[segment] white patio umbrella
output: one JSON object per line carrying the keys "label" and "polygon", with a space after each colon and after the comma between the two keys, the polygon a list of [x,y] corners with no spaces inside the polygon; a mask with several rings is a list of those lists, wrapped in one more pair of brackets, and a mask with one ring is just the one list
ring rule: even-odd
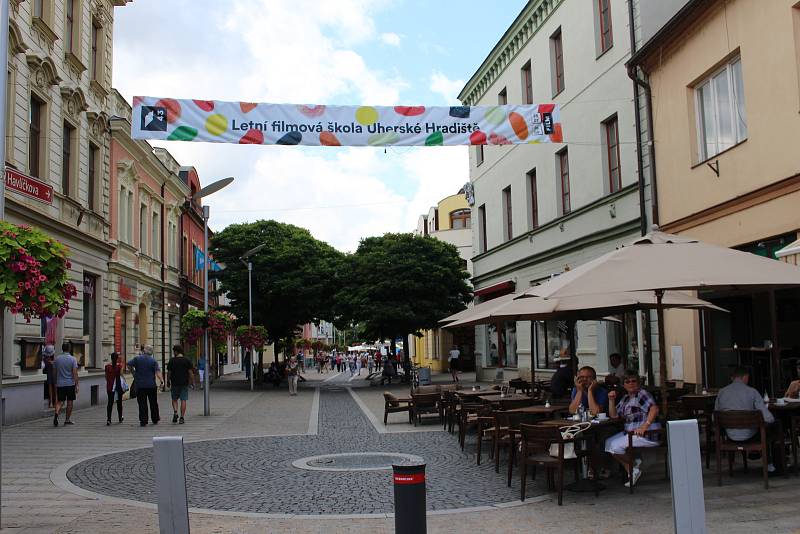
{"label": "white patio umbrella", "polygon": [[704,243],[691,238],[664,233],[657,229],[627,245],[608,253],[525,292],[547,298],[560,298],[572,296],[628,291],[654,291],[659,329],[659,358],[662,390],[666,389],[666,360],[663,327],[664,294],[666,290],[677,289],[691,290],[706,289],[771,289],[800,286],[800,267],[758,256],[750,253]]}
{"label": "white patio umbrella", "polygon": [[512,293],[484,302],[478,304],[444,318],[439,321],[439,324],[443,325],[466,319],[473,316],[479,316],[501,306],[509,303],[521,295],[519,294]]}

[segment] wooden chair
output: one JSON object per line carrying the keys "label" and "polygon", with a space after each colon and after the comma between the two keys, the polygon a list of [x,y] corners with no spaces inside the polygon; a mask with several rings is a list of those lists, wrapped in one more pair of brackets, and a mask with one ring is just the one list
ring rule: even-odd
{"label": "wooden chair", "polygon": [[[710,469],[711,454],[714,448],[713,413],[713,402],[709,403],[709,400],[699,397],[684,397],[680,400],[685,412],[684,416],[690,419],[694,418],[698,420],[699,431],[704,435],[705,440],[701,434],[701,450],[705,449],[706,468]],[[703,442],[705,442],[705,446],[703,448]]]}
{"label": "wooden chair", "polygon": [[459,443],[462,450],[464,450],[465,446],[466,434],[470,428],[478,428],[479,421],[477,417],[489,415],[491,408],[482,403],[478,403],[462,402],[459,417]]}
{"label": "wooden chair", "polygon": [[459,400],[452,390],[443,390],[441,403],[443,414],[443,429],[452,433],[455,422],[456,414],[459,408]]}
{"label": "wooden chair", "polygon": [[509,386],[516,393],[521,391],[524,394],[530,395],[532,386],[527,380],[519,379],[513,379],[509,381]]}
{"label": "wooden chair", "polygon": [[[647,435],[648,439],[655,439],[659,441],[660,445],[653,447],[635,447],[633,444],[635,434],[632,432],[626,432],[628,439],[628,445],[626,448],[626,453],[624,458],[628,473],[632,473],[633,468],[635,464],[637,453],[642,453],[646,451],[664,451],[664,457],[665,476],[669,480],[669,467],[668,465],[669,457],[666,424],[665,418],[658,417],[661,428],[647,431]],[[634,486],[632,482],[629,486],[629,493],[633,494]]]}
{"label": "wooden chair", "polygon": [[409,423],[412,423],[412,405],[411,407],[412,399],[410,398],[399,398],[389,392],[385,392],[384,395],[385,402],[384,421],[384,425],[387,425],[388,414],[393,413],[408,412]]}
{"label": "wooden chair", "polygon": [[490,458],[494,458],[494,438],[496,430],[496,422],[494,414],[495,410],[490,403],[482,402],[482,407],[477,414],[477,424],[476,463],[480,466],[482,455],[482,448],[483,438],[487,436],[492,436],[492,445],[490,448]]}
{"label": "wooden chair", "polygon": [[441,394],[435,391],[434,393],[412,394],[412,408],[414,425],[421,424],[423,415],[434,414],[439,417],[439,422],[442,422]]}
{"label": "wooden chair", "polygon": [[493,452],[495,463],[495,472],[499,474],[500,454],[500,448],[504,447],[508,447],[507,485],[510,488],[516,455],[515,453],[519,439],[519,430],[521,422],[524,416],[523,414],[510,413],[506,411],[500,410],[493,413],[495,420],[494,426],[495,432],[493,439]]}
{"label": "wooden chair", "polygon": [[[536,467],[541,466],[546,469],[548,489],[555,489],[558,493],[558,505],[562,506],[563,496],[564,465],[568,463],[574,463],[576,481],[578,474],[577,470],[578,464],[577,459],[564,459],[564,447],[566,443],[574,443],[574,440],[563,439],[559,428],[553,426],[521,424],[519,428],[522,447],[519,460],[521,471],[520,477],[521,485],[521,500],[525,501],[527,480],[528,466],[533,466],[532,479],[535,479]],[[549,454],[550,444],[558,444],[559,455],[555,457]],[[555,472],[558,473],[558,483],[555,482]]]}
{"label": "wooden chair", "polygon": [[[715,427],[717,486],[722,486],[722,475],[721,458],[723,452],[727,452],[729,457],[729,474],[733,477],[733,465],[736,453],[740,451],[743,455],[745,470],[747,466],[747,452],[760,452],[761,456],[764,488],[769,489],[768,476],[768,451],[770,443],[768,442],[766,425],[763,419],[763,414],[757,410],[749,411],[732,410],[728,411],[715,411],[713,415]],[[750,429],[758,431],[752,438],[746,441],[739,441],[731,440],[723,430],[728,429]]]}

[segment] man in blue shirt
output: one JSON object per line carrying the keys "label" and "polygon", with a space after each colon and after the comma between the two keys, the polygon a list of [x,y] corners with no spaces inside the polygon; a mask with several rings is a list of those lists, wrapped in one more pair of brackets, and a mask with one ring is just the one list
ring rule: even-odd
{"label": "man in blue shirt", "polygon": [[579,371],[575,379],[575,387],[572,391],[572,399],[569,408],[570,413],[577,413],[581,405],[592,414],[607,413],[608,403],[608,393],[606,389],[598,383],[595,370],[590,366],[584,366]]}
{"label": "man in blue shirt", "polygon": [[153,424],[157,424],[160,419],[157,398],[157,391],[156,380],[158,380],[163,387],[164,382],[158,363],[153,357],[153,348],[150,346],[144,346],[141,354],[130,360],[127,365],[132,370],[135,383],[136,384],[140,426],[146,426],[148,423],[148,403],[150,410],[150,418]]}

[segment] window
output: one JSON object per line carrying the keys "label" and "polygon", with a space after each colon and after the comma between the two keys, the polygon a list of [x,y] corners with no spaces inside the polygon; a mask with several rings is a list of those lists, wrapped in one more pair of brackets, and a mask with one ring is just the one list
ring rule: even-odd
{"label": "window", "polygon": [[507,90],[505,87],[499,92],[498,97],[498,104],[501,105],[505,105],[508,103],[507,100]]}
{"label": "window", "polygon": [[522,104],[533,104],[532,74],[531,67],[531,62],[527,61],[521,70],[522,92]]}
{"label": "window", "polygon": [[476,146],[476,166],[480,166],[483,163],[484,159],[484,145],[480,144]]}
{"label": "window", "polygon": [[87,207],[93,211],[97,211],[96,200],[96,183],[98,170],[97,167],[99,150],[97,146],[90,142],[89,145],[88,180],[87,190]]}
{"label": "window", "polygon": [[704,161],[746,139],[747,131],[741,60],[737,57],[728,63],[714,74],[699,84],[695,89],[698,123],[698,138],[699,160]]}
{"label": "window", "polygon": [[567,215],[571,210],[570,194],[569,173],[568,150],[565,149],[557,154],[560,192],[561,196],[561,215]]}
{"label": "window", "polygon": [[450,225],[451,229],[467,229],[471,228],[471,209],[459,209],[461,210],[456,210],[450,213]]}
{"label": "window", "polygon": [[610,49],[613,45],[613,39],[610,6],[610,0],[597,0],[597,11],[599,31],[599,39],[600,53],[603,53]]}
{"label": "window", "polygon": [[481,205],[478,209],[479,215],[479,231],[481,242],[481,247],[480,252],[484,252],[488,250],[487,241],[487,229],[486,210],[485,205]]}
{"label": "window", "polygon": [[562,36],[561,29],[559,28],[550,39],[551,48],[552,66],[553,78],[552,82],[553,88],[553,96],[557,95],[564,90],[564,68],[563,59]]}
{"label": "window", "polygon": [[530,194],[531,216],[531,229],[535,229],[539,227],[538,206],[538,196],[536,176],[536,170],[534,169],[526,174],[529,186]]}
{"label": "window", "polygon": [[183,235],[183,244],[182,248],[183,254],[183,258],[182,265],[183,273],[188,276],[189,274],[190,261],[189,256],[188,239],[186,235]]}
{"label": "window", "polygon": [[33,16],[37,18],[44,18],[44,0],[34,0],[33,5]]}
{"label": "window", "polygon": [[139,219],[139,223],[140,252],[147,255],[147,208],[145,204],[141,204],[140,208]]}
{"label": "window", "polygon": [[569,340],[568,329],[566,321],[536,321],[532,323],[532,350],[536,356],[536,360],[535,367],[539,369],[554,369],[558,368],[558,358],[562,355],[569,355]]}
{"label": "window", "polygon": [[157,212],[153,212],[152,216],[151,233],[151,237],[152,251],[151,255],[154,259],[161,260],[160,247],[160,217]]}
{"label": "window", "polygon": [[608,166],[607,173],[609,189],[609,193],[613,193],[621,189],[621,168],[618,133],[618,118],[615,116],[603,123],[605,134],[605,142],[607,153],[607,164]]}
{"label": "window", "polygon": [[91,51],[90,72],[91,80],[99,80],[100,78],[99,72],[100,68],[100,63],[98,55],[100,48],[100,36],[102,29],[98,22],[93,17],[91,28]]}
{"label": "window", "polygon": [[133,216],[134,218],[133,209],[134,204],[133,201],[133,192],[129,190],[127,192],[127,215],[126,238],[128,244],[133,245]]}
{"label": "window", "polygon": [[75,141],[75,129],[69,123],[64,122],[63,126],[62,145],[62,178],[61,182],[62,188],[62,193],[66,196],[70,196],[71,192],[73,177],[73,166],[74,162],[73,155],[73,144]]}
{"label": "window", "polygon": [[502,197],[504,213],[505,233],[505,239],[510,241],[513,237],[512,210],[511,185],[502,190]]}
{"label": "window", "polygon": [[118,218],[118,239],[121,241],[127,242],[127,227],[130,223],[130,219],[127,212],[127,190],[123,187],[119,189],[117,214]]}
{"label": "window", "polygon": [[29,123],[29,165],[28,169],[31,176],[41,178],[42,173],[41,162],[41,148],[42,126],[42,116],[45,110],[45,104],[36,97],[32,95],[30,100]]}
{"label": "window", "polygon": [[66,24],[65,33],[65,42],[66,52],[71,53],[75,53],[75,29],[76,31],[75,22],[75,0],[66,0],[65,13]]}

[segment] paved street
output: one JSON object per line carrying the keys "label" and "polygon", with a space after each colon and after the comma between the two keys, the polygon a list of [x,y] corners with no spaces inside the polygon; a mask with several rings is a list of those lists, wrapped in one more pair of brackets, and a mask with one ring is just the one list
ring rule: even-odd
{"label": "paved street", "polygon": [[[384,388],[369,388],[362,379],[312,373],[297,397],[289,397],[283,388],[249,392],[241,383],[225,380],[215,385],[212,397],[213,416],[202,418],[202,396],[194,391],[187,423],[177,428],[168,421],[141,429],[136,422],[135,404],[126,402],[126,422],[106,428],[104,407],[96,407],[75,413],[76,426],[53,428],[49,418],[3,429],[2,533],[104,533],[123,528],[157,532],[157,518],[152,504],[152,469],[149,446],[153,436],[181,433],[186,441],[188,487],[191,506],[204,511],[191,513],[192,533],[252,533],[270,531],[319,532],[392,532],[392,486],[385,471],[333,472],[300,470],[290,464],[298,458],[329,453],[356,452],[398,452],[422,455],[428,463],[429,531],[451,532],[465,527],[477,532],[566,532],[581,524],[581,532],[671,532],[670,487],[664,482],[661,464],[649,466],[633,497],[615,479],[597,499],[592,495],[566,493],[564,506],[559,508],[540,480],[530,486],[527,504],[518,504],[518,476],[509,490],[489,465],[475,466],[472,445],[462,455],[454,438],[432,422],[423,431],[411,432],[401,416],[395,415],[382,433],[376,430],[375,406]],[[775,478],[769,493],[760,489],[758,474],[751,470],[717,488],[707,476],[706,498],[709,532],[794,532],[799,489],[796,478]],[[165,395],[159,402],[169,416]],[[390,388],[402,394],[406,387],[394,385]]]}

